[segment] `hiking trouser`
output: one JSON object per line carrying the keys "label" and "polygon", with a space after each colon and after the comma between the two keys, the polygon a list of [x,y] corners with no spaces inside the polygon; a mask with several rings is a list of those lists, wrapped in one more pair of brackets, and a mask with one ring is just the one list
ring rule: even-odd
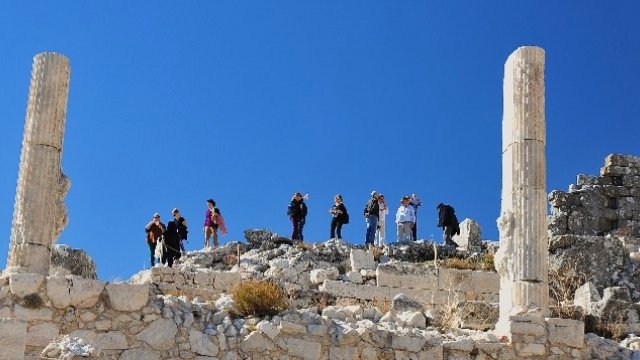
{"label": "hiking trouser", "polygon": [[150,251],[150,262],[152,268],[155,264],[155,253],[157,242],[152,242],[154,243],[148,243]]}
{"label": "hiking trouser", "polygon": [[377,230],[375,235],[377,246],[383,246],[385,242],[385,223],[386,221],[384,217],[380,217],[378,221]]}
{"label": "hiking trouser", "polygon": [[332,239],[336,237],[336,231],[337,233],[337,238],[342,240],[341,231],[343,224],[341,221],[339,221],[337,217],[333,217],[331,223],[330,238]]}
{"label": "hiking trouser", "polygon": [[367,227],[365,241],[365,245],[368,244],[372,244],[373,246],[375,239],[375,233],[377,229],[378,217],[378,216],[371,214],[369,214],[366,218],[367,223]]}
{"label": "hiking trouser", "polygon": [[296,240],[303,241],[303,231],[304,221],[291,218],[293,228],[291,240]]}
{"label": "hiking trouser", "polygon": [[456,246],[459,245],[452,240],[453,234],[455,227],[454,225],[446,225],[444,228],[443,235],[443,239],[446,245],[452,245]]}
{"label": "hiking trouser", "polygon": [[412,228],[413,222],[408,221],[406,222],[401,222],[397,224],[397,239],[398,243],[400,243],[407,242],[412,240]]}

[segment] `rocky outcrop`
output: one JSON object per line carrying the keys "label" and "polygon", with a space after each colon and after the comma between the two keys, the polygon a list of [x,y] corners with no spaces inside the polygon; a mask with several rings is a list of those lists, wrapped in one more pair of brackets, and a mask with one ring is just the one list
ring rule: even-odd
{"label": "rocky outcrop", "polygon": [[57,244],[52,248],[51,259],[51,265],[49,274],[53,276],[57,276],[76,275],[88,279],[97,279],[97,274],[95,262],[93,260],[84,250],[71,248],[67,245],[61,244]]}

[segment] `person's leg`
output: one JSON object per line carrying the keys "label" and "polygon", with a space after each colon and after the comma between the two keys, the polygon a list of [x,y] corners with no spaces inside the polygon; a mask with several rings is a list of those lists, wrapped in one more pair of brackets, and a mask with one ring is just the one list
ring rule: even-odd
{"label": "person's leg", "polygon": [[174,255],[172,250],[167,252],[170,254],[167,257],[167,261],[168,267],[172,267],[174,260]]}
{"label": "person's leg", "polygon": [[337,224],[337,237],[338,239],[342,239],[341,231],[343,224],[343,223],[338,221]]}
{"label": "person's leg", "polygon": [[378,246],[382,247],[383,245],[384,247],[385,240],[386,224],[386,220],[379,220],[378,233]]}
{"label": "person's leg", "polygon": [[291,220],[292,224],[292,232],[291,239],[293,240],[297,240],[298,238],[297,222],[296,220],[292,218]]}
{"label": "person's leg", "polygon": [[184,244],[184,240],[182,238],[180,241],[180,248],[181,252],[185,253],[186,252]]}
{"label": "person's leg", "polygon": [[212,228],[207,226],[206,228],[205,226],[205,234],[204,247],[206,248],[210,246],[210,239],[212,232]]}
{"label": "person's leg", "polygon": [[304,237],[303,232],[304,223],[303,221],[299,221],[298,224],[298,229],[299,239],[302,243],[304,241]]}
{"label": "person's leg", "polygon": [[332,217],[331,223],[330,226],[330,239],[336,238],[335,237],[335,233],[338,223],[337,219],[336,217]]}
{"label": "person's leg", "polygon": [[416,214],[416,220],[412,229],[412,240],[415,241],[417,240],[417,211]]}
{"label": "person's leg", "polygon": [[218,248],[219,246],[218,235],[217,230],[218,230],[217,226],[216,226],[212,228],[213,237],[214,247],[214,248]]}
{"label": "person's leg", "polygon": [[370,219],[369,223],[371,228],[369,232],[368,230],[368,234],[367,243],[372,245],[374,244],[375,236],[375,232],[377,229],[377,222],[378,218],[374,215],[370,215],[369,217]]}
{"label": "person's leg", "polygon": [[157,243],[155,242],[148,244],[150,249],[150,262],[152,268],[155,264],[155,251]]}

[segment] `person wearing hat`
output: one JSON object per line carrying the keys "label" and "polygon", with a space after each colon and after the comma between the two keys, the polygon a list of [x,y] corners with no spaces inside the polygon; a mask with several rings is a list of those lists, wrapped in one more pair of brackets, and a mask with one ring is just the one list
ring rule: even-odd
{"label": "person wearing hat", "polygon": [[181,216],[179,209],[175,208],[171,211],[177,226],[177,230],[180,238],[180,248],[182,253],[186,253],[185,249],[184,244],[187,240],[188,232],[188,225],[185,218]]}
{"label": "person wearing hat", "polygon": [[291,239],[295,241],[303,242],[303,228],[305,223],[307,212],[307,207],[304,201],[308,196],[307,195],[303,196],[300,192],[296,192],[293,196],[290,203],[287,213],[290,217],[292,224],[293,229]]}
{"label": "person wearing hat", "polygon": [[152,268],[155,264],[155,252],[158,241],[162,235],[165,230],[165,226],[160,220],[160,215],[157,213],[155,213],[152,219],[145,227],[146,236],[150,251],[150,263]]}
{"label": "person wearing hat", "polygon": [[379,217],[379,210],[378,193],[375,191],[371,191],[371,196],[364,209],[364,215],[367,224],[367,228],[365,238],[365,245],[373,246],[375,239],[375,234],[377,229],[377,225]]}

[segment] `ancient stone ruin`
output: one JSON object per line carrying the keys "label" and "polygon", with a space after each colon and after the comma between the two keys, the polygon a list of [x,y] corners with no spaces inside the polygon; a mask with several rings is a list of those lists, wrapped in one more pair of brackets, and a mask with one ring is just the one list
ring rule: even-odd
{"label": "ancient stone ruin", "polygon": [[[494,259],[491,247],[481,240],[479,223],[465,219],[460,250],[453,250],[424,240],[409,244],[391,244],[382,249],[367,249],[335,239],[315,244],[296,244],[267,230],[246,230],[247,243],[231,242],[220,248],[189,252],[172,268],[157,266],[134,275],[128,282],[110,283],[95,279],[95,264],[83,252],[63,247],[51,248],[67,220],[62,198],[70,185],[59,169],[70,68],[67,59],[57,54],[39,54],[35,59],[25,130],[8,264],[0,277],[0,359],[109,359],[126,360],[193,359],[197,360],[274,359],[628,359],[639,357],[640,338],[629,335],[619,343],[585,331],[585,324],[594,319],[597,330],[608,324],[620,325],[627,335],[640,330],[638,314],[637,236],[640,230],[636,197],[640,192],[640,161],[633,157],[609,156],[601,177],[580,176],[568,192],[552,192],[549,196],[553,209],[547,228],[545,179],[544,50],[536,47],[518,48],[505,63],[503,137],[503,184],[499,250]],[[280,299],[273,314],[258,314],[242,310],[252,298],[239,292],[243,284],[276,284],[276,290],[252,302],[263,300],[267,295]],[[44,228],[33,226],[33,222],[55,212],[55,224]],[[600,251],[589,258],[599,266],[580,263],[581,250]],[[555,281],[558,273],[569,276],[569,283]],[[561,302],[556,295],[560,293],[567,295]]]}

